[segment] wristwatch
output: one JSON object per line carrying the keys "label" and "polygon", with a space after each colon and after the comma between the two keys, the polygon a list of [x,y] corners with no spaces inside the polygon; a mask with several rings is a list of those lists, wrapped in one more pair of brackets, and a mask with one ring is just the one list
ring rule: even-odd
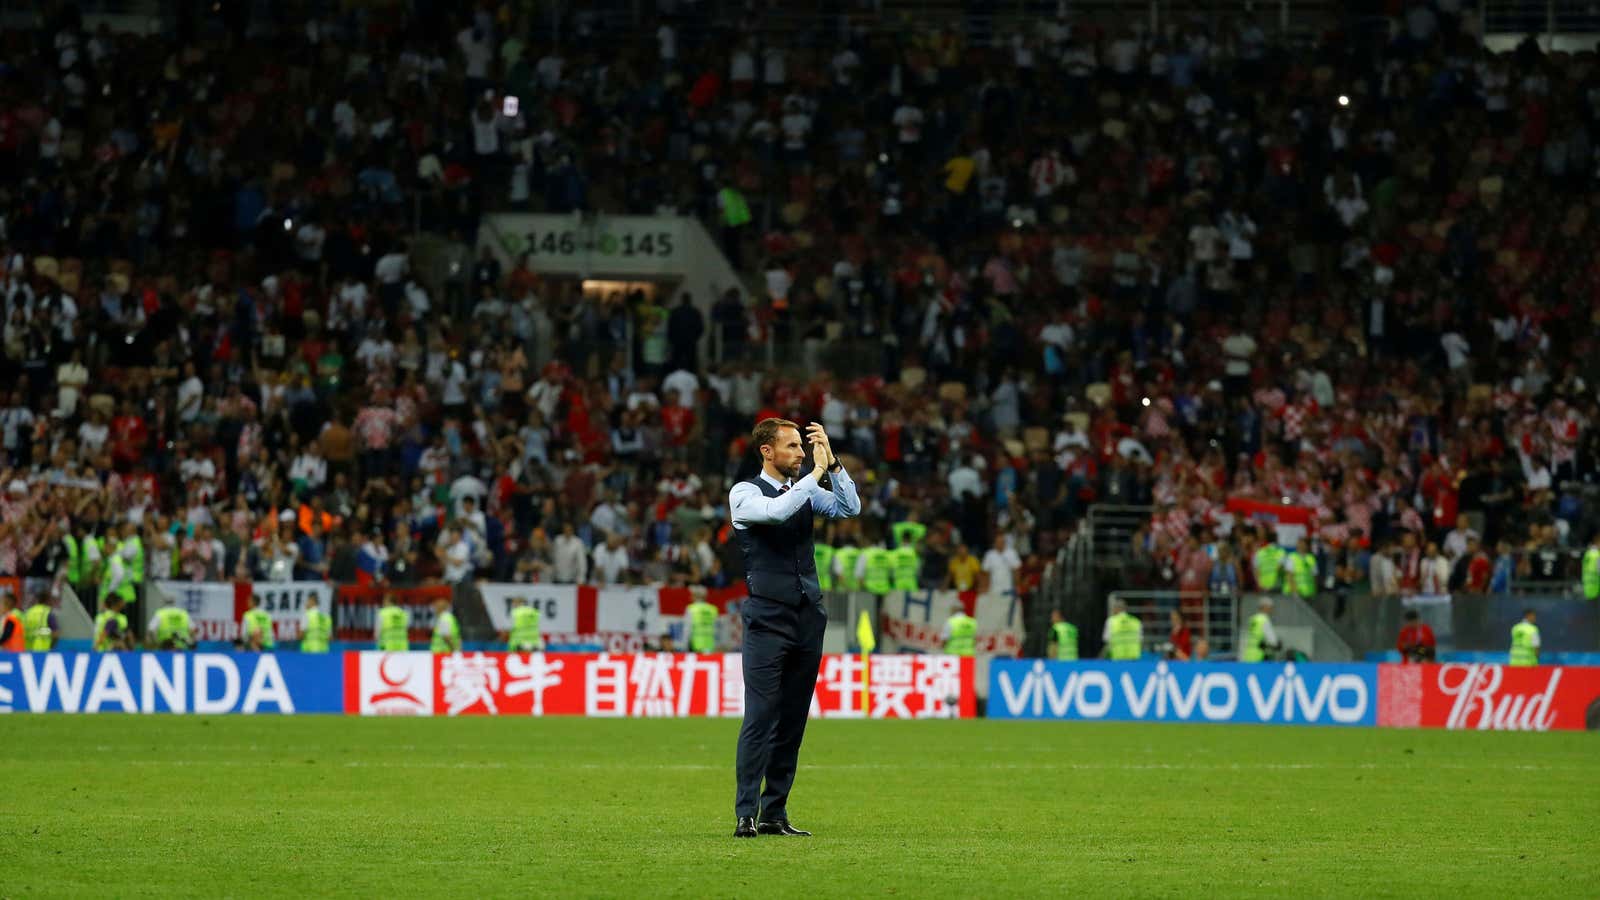
{"label": "wristwatch", "polygon": [[828,473],[835,473],[842,472],[843,465],[836,457],[833,462],[825,468]]}

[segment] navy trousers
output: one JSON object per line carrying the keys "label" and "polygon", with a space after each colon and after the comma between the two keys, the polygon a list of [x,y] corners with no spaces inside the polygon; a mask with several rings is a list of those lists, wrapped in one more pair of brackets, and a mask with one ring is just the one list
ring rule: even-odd
{"label": "navy trousers", "polygon": [[742,656],[745,692],[744,718],[737,746],[735,815],[741,817],[759,817],[763,822],[787,819],[786,803],[796,775],[798,755],[818,674],[827,614],[817,605],[803,597],[798,605],[768,598],[751,596],[740,605],[744,629]]}

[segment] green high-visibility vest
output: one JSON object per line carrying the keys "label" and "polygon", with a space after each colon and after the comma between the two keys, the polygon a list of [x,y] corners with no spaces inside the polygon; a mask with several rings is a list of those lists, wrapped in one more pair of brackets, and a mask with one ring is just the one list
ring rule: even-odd
{"label": "green high-visibility vest", "polygon": [[134,552],[131,558],[127,558],[126,562],[130,579],[135,586],[140,586],[144,583],[145,567],[144,549],[140,538],[136,535],[123,541],[118,547],[119,554],[126,547],[131,546]]}
{"label": "green high-visibility vest", "polygon": [[1600,549],[1592,546],[1585,551],[1582,559],[1581,572],[1584,595],[1587,599],[1592,600],[1600,599]]}
{"label": "green high-visibility vest", "polygon": [[818,542],[814,547],[814,559],[818,577],[819,585],[823,590],[833,590],[832,562],[836,551],[832,546]]}
{"label": "green high-visibility vest", "polygon": [[[112,585],[115,580],[120,580],[120,584],[116,587],[115,594],[131,605],[136,599],[136,589],[128,572],[126,561],[115,559],[107,563],[101,577],[101,595],[103,600],[112,593]],[[118,579],[113,578],[120,570],[122,578]]]}
{"label": "green high-visibility vest", "polygon": [[975,643],[977,632],[977,624],[975,619],[963,613],[958,613],[951,616],[947,622],[950,634],[944,646],[944,653],[960,656],[973,656],[975,652]]}
{"label": "green high-visibility vest", "polygon": [[318,609],[308,609],[305,614],[303,625],[303,634],[300,645],[301,652],[314,653],[325,653],[329,651],[332,631],[332,620],[331,615]]}
{"label": "green high-visibility vest", "polygon": [[834,557],[840,571],[839,576],[835,583],[837,588],[841,590],[858,590],[860,585],[856,577],[856,568],[857,562],[862,552],[860,548],[852,546],[846,546],[835,549]]}
{"label": "green high-visibility vest", "polygon": [[893,580],[893,589],[901,591],[915,591],[919,589],[918,578],[921,566],[919,554],[914,545],[902,543],[890,552]]}
{"label": "green high-visibility vest", "polygon": [[1539,634],[1538,626],[1523,620],[1511,628],[1511,643],[1509,655],[1509,664],[1513,666],[1538,666],[1538,651],[1536,644]]}
{"label": "green high-visibility vest", "polygon": [[1078,633],[1076,628],[1073,624],[1065,622],[1060,622],[1052,624],[1052,634],[1056,643],[1056,660],[1075,660],[1079,659],[1078,650]]}
{"label": "green high-visibility vest", "polygon": [[1259,548],[1254,554],[1253,561],[1258,588],[1263,591],[1272,591],[1278,588],[1285,551],[1276,544],[1269,543]]}
{"label": "green high-visibility vest", "polygon": [[507,649],[514,652],[521,652],[540,649],[542,642],[540,634],[540,625],[541,615],[538,609],[529,604],[512,609],[512,620]]}
{"label": "green high-visibility vest", "polygon": [[1262,662],[1265,658],[1265,632],[1268,616],[1264,613],[1258,613],[1250,617],[1247,624],[1247,636],[1239,654],[1239,661],[1249,663]]}
{"label": "green high-visibility vest", "polygon": [[191,618],[187,610],[174,606],[165,606],[156,611],[157,627],[156,637],[158,644],[164,645],[170,640],[175,647],[188,647],[190,642]]}
{"label": "green high-visibility vest", "polygon": [[404,651],[409,649],[409,615],[407,611],[397,606],[384,606],[379,609],[378,614],[379,631],[377,649],[381,651]]}
{"label": "green high-visibility vest", "polygon": [[270,614],[258,608],[253,608],[246,611],[241,622],[241,638],[247,642],[252,631],[258,631],[261,635],[261,646],[263,650],[275,648],[275,641],[272,628],[272,622]]}
{"label": "green high-visibility vest", "polygon": [[100,612],[97,616],[94,623],[94,640],[91,648],[96,652],[105,652],[112,649],[112,642],[106,631],[106,627],[110,622],[115,621],[119,628],[119,634],[127,634],[128,621],[125,614],[107,609]]}
{"label": "green high-visibility vest", "polygon": [[873,547],[864,551],[865,565],[863,584],[866,590],[879,595],[887,594],[892,588],[893,578],[893,561],[890,551],[882,547]]}
{"label": "green high-visibility vest", "polygon": [[1318,568],[1314,554],[1296,552],[1290,555],[1292,583],[1285,583],[1285,592],[1309,599],[1316,596]]}
{"label": "green high-visibility vest", "polygon": [[716,606],[702,600],[696,600],[689,605],[687,612],[689,623],[688,646],[690,651],[698,654],[714,652],[716,644],[716,627],[718,615]]}
{"label": "green high-visibility vest", "polygon": [[[453,613],[447,610],[438,615],[434,626],[430,648],[434,654],[450,653],[461,649],[460,632],[457,620]],[[454,649],[446,639],[454,640]]]}
{"label": "green high-visibility vest", "polygon": [[719,193],[725,225],[729,227],[738,227],[749,223],[752,218],[747,202],[741,192],[731,187],[724,187]]}
{"label": "green high-visibility vest", "polygon": [[66,576],[68,581],[75,586],[80,585],[84,582],[87,574],[86,557],[85,551],[74,536],[69,533],[63,536],[62,542],[66,555]]}
{"label": "green high-visibility vest", "polygon": [[23,615],[26,645],[28,651],[43,652],[51,650],[53,646],[53,632],[49,623],[49,617],[52,611],[49,605],[41,602],[33,605]]}
{"label": "green high-visibility vest", "polygon": [[1139,619],[1124,611],[1111,617],[1111,629],[1108,655],[1111,660],[1138,660],[1142,653],[1142,625]]}
{"label": "green high-visibility vest", "polygon": [[908,520],[896,523],[892,526],[891,530],[896,546],[917,545],[922,541],[928,528],[922,523]]}

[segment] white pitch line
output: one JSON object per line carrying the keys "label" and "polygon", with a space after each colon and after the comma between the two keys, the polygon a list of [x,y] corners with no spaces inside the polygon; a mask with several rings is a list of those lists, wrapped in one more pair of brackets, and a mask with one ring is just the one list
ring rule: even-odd
{"label": "white pitch line", "polygon": [[[1178,763],[1044,763],[900,764],[885,763],[802,764],[807,771],[913,771],[936,770],[966,771],[981,770],[1058,771],[1331,771],[1347,770],[1378,771],[1450,770],[1455,771],[1575,771],[1587,769],[1581,766],[1519,764],[1491,765],[1416,762],[1407,764],[1359,763],[1324,764],[1318,763],[1200,764]],[[338,768],[485,770],[525,769],[547,771],[565,769],[600,771],[727,771],[732,764],[663,764],[585,763],[566,765],[537,762],[470,761],[450,762],[422,761],[352,760],[325,764]],[[143,767],[246,767],[255,769],[270,763],[258,760],[206,759],[172,759],[168,760],[130,760],[121,764]],[[277,763],[289,766],[300,764],[294,758],[284,757]]]}

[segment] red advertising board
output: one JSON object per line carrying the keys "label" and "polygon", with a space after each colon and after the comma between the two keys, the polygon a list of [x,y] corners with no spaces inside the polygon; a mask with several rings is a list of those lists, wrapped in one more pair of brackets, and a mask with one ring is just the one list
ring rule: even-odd
{"label": "red advertising board", "polygon": [[1437,665],[1408,665],[1386,664],[1379,666],[1379,699],[1378,722],[1379,726],[1491,730],[1569,730],[1600,729],[1600,668],[1560,666],[1514,667],[1496,664],[1452,663]]}
{"label": "red advertising board", "polygon": [[[743,673],[739,654],[676,654],[478,653],[450,654],[360,652],[346,655],[345,711],[352,714],[489,715],[571,715],[605,717],[743,716],[744,703]],[[934,655],[881,655],[872,657],[868,691],[871,718],[950,718],[976,715],[972,658]],[[813,718],[865,718],[861,703],[863,664],[859,655],[835,654],[823,657],[811,708]]]}

